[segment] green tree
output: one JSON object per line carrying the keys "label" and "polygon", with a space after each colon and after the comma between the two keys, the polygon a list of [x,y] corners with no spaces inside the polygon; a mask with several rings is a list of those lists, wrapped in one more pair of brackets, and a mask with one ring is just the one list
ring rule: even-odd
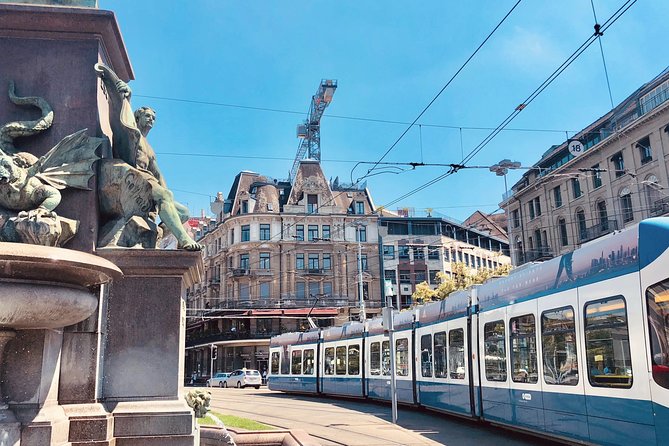
{"label": "green tree", "polygon": [[436,274],[440,284],[433,291],[426,281],[416,286],[416,291],[412,294],[413,301],[417,304],[421,304],[433,301],[446,299],[449,295],[455,291],[465,289],[472,285],[481,284],[490,278],[508,275],[512,268],[510,264],[501,265],[495,269],[483,268],[477,270],[473,273],[470,267],[461,262],[456,262],[451,264],[451,276],[440,272]]}

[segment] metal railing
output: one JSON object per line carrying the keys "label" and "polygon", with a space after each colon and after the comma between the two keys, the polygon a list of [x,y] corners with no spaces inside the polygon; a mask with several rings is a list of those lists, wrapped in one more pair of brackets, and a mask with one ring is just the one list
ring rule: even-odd
{"label": "metal railing", "polygon": [[650,215],[654,217],[664,215],[669,213],[669,197],[654,201],[650,209]]}
{"label": "metal railing", "polygon": [[593,226],[587,227],[577,228],[580,243],[584,243],[594,239],[610,233],[618,229],[618,225],[617,220],[602,220]]}

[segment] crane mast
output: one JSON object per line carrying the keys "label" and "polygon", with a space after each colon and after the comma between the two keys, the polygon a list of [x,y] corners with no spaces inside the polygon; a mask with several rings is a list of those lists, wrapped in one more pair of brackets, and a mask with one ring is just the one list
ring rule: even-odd
{"label": "crane mast", "polygon": [[321,157],[320,140],[320,121],[325,110],[332,100],[337,84],[337,80],[323,79],[316,93],[312,97],[308,118],[301,124],[297,125],[297,135],[300,141],[294,163],[290,173],[290,181],[293,182],[301,160],[306,157],[312,159],[320,161]]}

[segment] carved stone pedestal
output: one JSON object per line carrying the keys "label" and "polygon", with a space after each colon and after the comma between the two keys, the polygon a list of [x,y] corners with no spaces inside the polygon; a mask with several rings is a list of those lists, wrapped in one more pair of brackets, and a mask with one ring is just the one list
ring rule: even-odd
{"label": "carved stone pedestal", "polygon": [[113,419],[113,437],[117,446],[146,445],[195,446],[199,441],[193,413],[183,400],[183,353],[185,346],[185,291],[198,277],[203,267],[200,252],[169,251],[111,248],[97,250],[97,254],[119,266],[124,271],[124,277],[109,286],[102,380],[102,403]]}

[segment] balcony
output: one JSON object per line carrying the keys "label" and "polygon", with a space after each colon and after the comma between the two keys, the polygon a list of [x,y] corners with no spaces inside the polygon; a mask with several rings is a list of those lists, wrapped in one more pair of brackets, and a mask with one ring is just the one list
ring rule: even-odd
{"label": "balcony", "polygon": [[546,246],[541,246],[537,248],[520,253],[520,263],[524,263],[536,261],[541,261],[550,259],[554,257],[554,252],[550,247]]}
{"label": "balcony", "polygon": [[583,227],[578,230],[579,235],[580,243],[584,243],[610,233],[618,229],[618,224],[616,220],[604,220],[599,223],[595,225],[588,227]]}
{"label": "balcony", "polygon": [[[287,295],[283,298],[275,299],[234,299],[218,301],[209,309],[197,313],[200,315],[220,310],[236,310],[259,309],[284,309],[309,308],[315,305],[316,308],[329,307],[341,308],[344,307],[357,307],[359,303],[357,298],[342,296],[335,296],[323,297],[318,299],[312,298],[301,298],[294,295]],[[367,308],[380,308],[381,304],[380,300],[366,300],[365,304]],[[191,316],[195,314],[195,310],[188,309],[188,315]]]}
{"label": "balcony", "polygon": [[304,270],[303,271],[302,275],[324,275],[326,271],[325,269],[319,268],[308,268]]}
{"label": "balcony", "polygon": [[235,268],[233,269],[232,270],[232,276],[235,277],[240,277],[249,275],[250,271],[248,269],[242,268]]}
{"label": "balcony", "polygon": [[650,215],[653,217],[661,216],[669,213],[669,197],[665,198],[658,200],[654,201],[650,209]]}

